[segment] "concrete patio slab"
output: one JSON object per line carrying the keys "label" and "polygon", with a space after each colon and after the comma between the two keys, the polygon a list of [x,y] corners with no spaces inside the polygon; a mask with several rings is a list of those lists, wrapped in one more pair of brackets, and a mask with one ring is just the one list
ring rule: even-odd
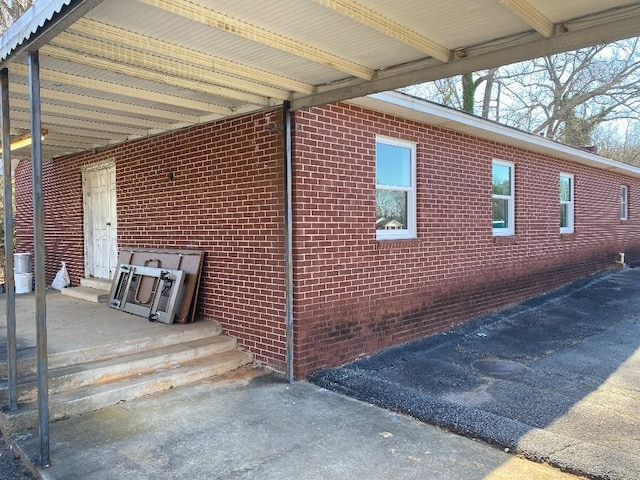
{"label": "concrete patio slab", "polygon": [[[54,423],[51,427],[51,467],[35,471],[39,478],[50,480],[175,479],[244,480],[319,479],[421,480],[428,478],[443,480],[503,480],[516,478],[524,480],[567,480],[577,478],[545,466],[524,460],[479,442],[461,437],[415,420],[326,390],[305,382],[288,385],[277,375],[245,370],[219,380],[199,383],[106,408],[91,414]],[[32,431],[13,436],[22,453],[32,460],[38,456],[37,434]]]}

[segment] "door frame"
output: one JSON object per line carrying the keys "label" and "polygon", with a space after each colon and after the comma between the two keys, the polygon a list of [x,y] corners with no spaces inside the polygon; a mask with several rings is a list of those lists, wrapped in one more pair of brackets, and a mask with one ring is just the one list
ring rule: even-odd
{"label": "door frame", "polygon": [[[88,191],[88,187],[87,176],[93,172],[104,169],[113,168],[115,175],[116,164],[114,159],[110,159],[86,165],[82,169],[82,190],[83,212],[83,227],[84,249],[84,262],[85,278],[94,277],[94,269],[93,249],[89,246],[93,244],[93,226],[92,217],[88,209],[87,195]],[[117,239],[117,211],[111,212],[116,222],[113,226],[116,230],[115,238]],[[116,246],[116,258],[112,259],[117,263],[117,243]],[[118,195],[114,187],[114,195]]]}

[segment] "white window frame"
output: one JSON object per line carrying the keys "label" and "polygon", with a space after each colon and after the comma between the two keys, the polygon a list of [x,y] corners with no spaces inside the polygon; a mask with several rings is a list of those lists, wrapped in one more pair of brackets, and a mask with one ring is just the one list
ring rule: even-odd
{"label": "white window frame", "polygon": [[416,217],[417,219],[416,192],[417,171],[416,166],[416,154],[417,146],[415,142],[408,141],[390,137],[376,135],[375,142],[376,151],[378,143],[407,148],[411,151],[411,164],[410,175],[411,173],[410,187],[392,187],[384,185],[378,185],[376,180],[376,190],[382,189],[408,192],[407,199],[407,229],[390,230],[376,229],[376,240],[411,239],[417,238]]}
{"label": "white window frame", "polygon": [[560,199],[560,205],[568,204],[568,208],[567,215],[568,225],[564,227],[560,226],[560,233],[567,234],[574,233],[574,191],[575,183],[573,174],[565,173],[560,173],[559,178],[559,197],[560,195],[560,187],[561,179],[565,177],[570,179],[570,194],[571,198],[570,201],[564,201]]}
{"label": "white window frame", "polygon": [[[493,228],[492,230],[493,236],[513,236],[515,233],[515,163],[498,159],[493,159],[492,164],[491,177],[493,186],[493,165],[501,165],[510,167],[510,195],[504,195],[492,194],[492,199],[500,199],[508,201],[508,228]],[[492,204],[492,220],[493,218],[493,202]]]}
{"label": "white window frame", "polygon": [[628,187],[625,185],[621,185],[620,190],[620,220],[628,220]]}

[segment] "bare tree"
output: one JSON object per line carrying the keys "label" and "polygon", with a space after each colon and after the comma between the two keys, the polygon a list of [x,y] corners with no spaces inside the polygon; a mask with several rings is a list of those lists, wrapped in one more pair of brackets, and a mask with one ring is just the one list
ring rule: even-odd
{"label": "bare tree", "polygon": [[[631,143],[624,140],[621,133],[640,121],[640,56],[638,37],[606,45],[599,45],[493,69],[407,88],[403,91],[472,113],[479,109],[481,116],[572,145],[581,146],[607,142],[607,152],[618,152],[616,158],[626,158],[621,148],[613,148],[614,143],[632,148]],[[608,122],[613,128],[595,130]],[[610,135],[611,139],[604,139],[605,132]]]}
{"label": "bare tree", "polygon": [[459,76],[437,80],[433,82],[402,88],[401,91],[437,102],[450,107],[470,113],[475,114],[477,104],[476,99],[476,93],[484,83],[484,91],[483,102],[481,105],[481,114],[483,118],[489,118],[490,107],[491,103],[491,93],[495,82],[496,68],[485,71],[466,74]]}
{"label": "bare tree", "polygon": [[504,106],[522,117],[528,118],[529,131],[573,145],[585,145],[591,143],[593,130],[601,123],[615,120],[640,118],[640,53],[637,49],[639,39],[635,38],[610,45],[600,45],[542,58],[517,66],[511,75],[502,77],[503,87],[510,95],[510,103]]}
{"label": "bare tree", "polygon": [[640,167],[640,122],[622,122],[618,124],[612,122],[599,125],[594,131],[593,136],[595,145],[597,145],[599,154],[609,158],[614,158],[625,163],[633,164]]}
{"label": "bare tree", "polygon": [[492,68],[474,77],[472,73],[462,75],[462,92],[463,106],[462,110],[474,114],[475,112],[475,99],[478,88],[484,84],[484,92],[481,104],[481,116],[484,118],[489,118],[493,87],[496,82],[496,68]]}

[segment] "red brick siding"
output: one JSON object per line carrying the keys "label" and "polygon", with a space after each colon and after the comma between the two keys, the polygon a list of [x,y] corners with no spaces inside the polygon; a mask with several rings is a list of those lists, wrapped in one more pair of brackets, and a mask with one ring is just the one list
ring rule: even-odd
{"label": "red brick siding", "polygon": [[[640,243],[635,233],[640,223],[640,181],[423,124],[342,104],[314,108],[295,114],[295,264],[296,374],[302,377],[320,368],[334,366],[380,349],[439,331],[477,315],[541,292],[603,268],[613,266],[616,253],[625,252],[629,261],[639,259]],[[375,138],[376,134],[417,142],[418,239],[405,241],[375,241]],[[493,238],[491,226],[491,164],[494,157],[515,163],[516,238]],[[559,172],[575,174],[575,235],[559,235]],[[630,185],[629,221],[619,221],[619,185]]]}
{"label": "red brick siding", "polygon": [[[294,268],[295,372],[298,377],[444,328],[612,265],[616,253],[625,251],[629,262],[640,258],[640,246],[633,232],[638,229],[640,214],[640,181],[423,124],[340,104],[294,113]],[[284,313],[283,152],[278,110],[194,127],[45,163],[44,175],[48,282],[52,279],[61,259],[67,261],[74,285],[84,273],[83,254],[81,167],[113,159],[117,172],[118,243],[124,246],[203,249],[206,257],[197,315],[216,319],[260,360],[279,370],[284,370]],[[418,171],[418,239],[407,241],[375,241],[375,138],[376,134],[417,142]],[[491,162],[494,157],[515,162],[516,237],[494,238],[491,231]],[[18,251],[31,250],[31,200],[29,164],[23,161],[16,172]],[[559,235],[558,175],[561,171],[575,174],[575,235]],[[619,221],[619,185],[629,185],[629,221]]]}
{"label": "red brick siding", "polygon": [[[117,184],[118,245],[122,246],[179,249],[200,249],[206,252],[196,316],[219,320],[225,332],[237,337],[242,345],[250,349],[258,360],[280,370],[284,370],[284,325],[283,146],[279,111],[270,111],[205,125],[201,125],[100,150],[53,160],[44,166],[47,268],[47,280],[51,281],[62,259],[67,261],[73,285],[78,283],[84,273],[83,244],[82,179],[81,170],[83,166],[107,160],[115,160]],[[19,215],[17,219],[18,250],[30,251],[32,234],[30,210],[31,200],[28,162],[21,162],[18,170],[16,189]]]}
{"label": "red brick siding", "polygon": [[[75,284],[84,272],[82,185],[81,175],[69,172],[80,172],[80,163],[71,160],[65,163],[64,169],[59,169],[60,164],[49,161],[43,162],[43,179],[45,228],[45,265],[47,273],[47,283],[51,282],[64,260],[70,275]],[[16,233],[16,252],[28,252],[33,254],[33,230],[32,179],[31,162],[21,160],[16,168],[15,179],[16,213],[15,217]]]}

